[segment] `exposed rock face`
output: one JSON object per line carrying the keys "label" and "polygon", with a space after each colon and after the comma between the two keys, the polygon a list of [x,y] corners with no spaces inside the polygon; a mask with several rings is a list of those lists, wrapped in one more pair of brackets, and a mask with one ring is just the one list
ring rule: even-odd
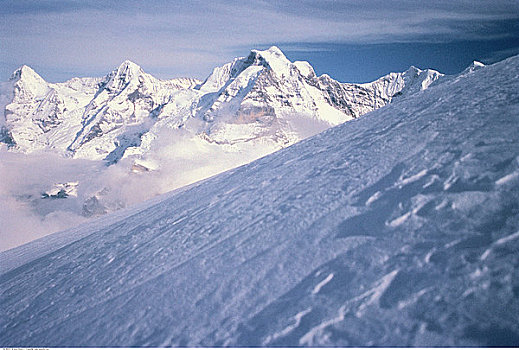
{"label": "exposed rock face", "polygon": [[53,186],[48,190],[42,193],[41,197],[42,199],[49,198],[51,199],[66,198],[70,196],[74,197],[78,197],[77,188],[79,184],[78,182],[70,182],[66,183],[58,183]]}

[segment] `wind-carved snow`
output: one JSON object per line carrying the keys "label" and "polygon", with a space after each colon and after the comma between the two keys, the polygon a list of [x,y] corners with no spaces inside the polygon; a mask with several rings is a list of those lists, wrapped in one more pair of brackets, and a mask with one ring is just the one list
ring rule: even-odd
{"label": "wind-carved snow", "polygon": [[268,346],[268,344],[276,340],[289,334],[300,326],[301,321],[304,316],[311,312],[311,308],[302,311],[298,313],[293,317],[294,321],[294,323],[288,326],[284,329],[279,332],[275,333],[271,336],[268,336],[265,340],[262,345],[264,346]]}
{"label": "wind-carved snow", "polygon": [[[426,90],[402,98],[384,108],[331,129],[261,159],[140,205],[93,221],[77,229],[55,234],[0,254],[1,310],[0,337],[6,346],[259,346],[516,346],[519,342],[519,283],[517,279],[519,239],[519,193],[516,178],[498,181],[519,171],[519,56],[431,86]],[[388,225],[403,216],[398,225]]]}
{"label": "wind-carved snow", "polygon": [[514,181],[518,182],[515,180],[519,179],[519,171],[516,171],[509,174],[508,174],[497,180],[495,181],[496,185],[504,185],[510,182]]}
{"label": "wind-carved snow", "polygon": [[312,289],[312,294],[318,294],[322,287],[323,287],[332,280],[333,276],[334,276],[333,273],[330,273],[325,279],[315,286],[313,290]]}
{"label": "wind-carved snow", "polygon": [[519,232],[515,233],[505,237],[501,238],[491,245],[481,256],[481,260],[484,260],[488,258],[488,257],[492,252],[495,247],[498,247],[516,239],[519,239]]}

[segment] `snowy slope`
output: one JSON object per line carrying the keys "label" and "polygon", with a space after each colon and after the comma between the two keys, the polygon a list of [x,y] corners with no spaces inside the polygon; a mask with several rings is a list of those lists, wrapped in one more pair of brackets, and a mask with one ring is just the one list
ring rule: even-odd
{"label": "snowy slope", "polygon": [[0,254],[2,268],[0,337],[3,346],[300,346],[460,346],[519,345],[519,206],[519,56],[445,82],[259,160],[132,209],[109,216],[75,230],[53,235]]}

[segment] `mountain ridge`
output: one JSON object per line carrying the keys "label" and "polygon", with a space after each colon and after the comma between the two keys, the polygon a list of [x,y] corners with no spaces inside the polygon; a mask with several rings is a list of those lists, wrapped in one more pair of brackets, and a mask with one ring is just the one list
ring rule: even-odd
{"label": "mountain ridge", "polygon": [[[340,83],[325,75],[318,77],[308,63],[289,61],[278,47],[262,50],[251,50],[250,54],[217,68],[203,81],[187,78],[160,80],[150,75],[134,62],[126,60],[103,78],[74,78],[62,83],[47,83],[31,68],[24,65],[14,72],[10,80],[14,84],[13,99],[4,108],[4,132],[10,135],[10,147],[26,153],[36,150],[51,149],[76,158],[103,159],[112,164],[122,158],[128,147],[139,147],[142,137],[156,121],[167,117],[170,126],[182,127],[193,118],[201,118],[206,124],[204,128],[194,127],[193,133],[208,135],[217,142],[232,143],[236,140],[270,138],[273,147],[278,149],[304,138],[290,131],[290,121],[284,120],[283,114],[307,114],[307,119],[317,119],[332,126],[351,119],[388,103],[394,95],[413,82],[404,79],[410,72],[390,74],[381,78],[393,85],[391,90],[383,91],[378,85],[386,83],[377,81],[367,84],[354,84]],[[215,119],[235,116],[214,126]],[[436,72],[432,74],[434,80],[442,75]],[[141,130],[128,133],[128,128]],[[428,88],[424,84],[416,90]],[[250,128],[244,128],[243,124],[249,124]],[[182,89],[190,92],[179,93]],[[360,98],[363,93],[368,98]]]}

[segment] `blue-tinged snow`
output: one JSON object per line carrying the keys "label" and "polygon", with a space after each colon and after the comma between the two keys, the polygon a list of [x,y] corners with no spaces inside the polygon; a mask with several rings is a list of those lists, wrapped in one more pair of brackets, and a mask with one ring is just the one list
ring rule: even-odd
{"label": "blue-tinged snow", "polygon": [[50,236],[0,254],[2,267],[0,337],[2,346],[459,346],[519,345],[519,56],[449,80],[252,163],[114,216],[106,216],[77,230]]}

